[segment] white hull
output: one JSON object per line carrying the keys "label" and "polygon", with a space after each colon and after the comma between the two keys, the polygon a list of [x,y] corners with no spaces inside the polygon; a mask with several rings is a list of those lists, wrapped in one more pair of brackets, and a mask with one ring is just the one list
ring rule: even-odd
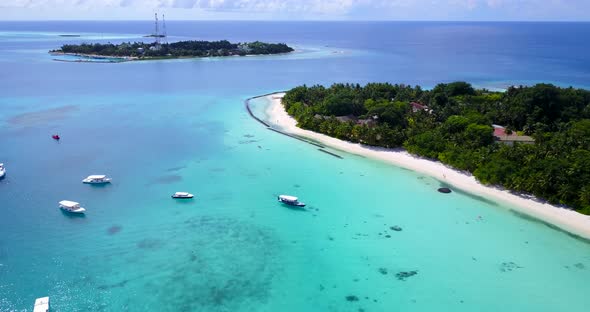
{"label": "white hull", "polygon": [[86,184],[104,184],[109,183],[111,182],[111,178],[109,178],[105,175],[91,175],[81,181]]}
{"label": "white hull", "polygon": [[174,196],[173,194],[172,198],[181,199],[189,199],[194,197],[193,195],[187,196]]}
{"label": "white hull", "polygon": [[61,209],[67,212],[81,214],[85,213],[86,209],[81,207],[76,209],[71,209],[67,207],[61,206],[60,207]]}
{"label": "white hull", "polygon": [[111,179],[106,179],[101,181],[85,180],[87,179],[81,181],[86,184],[106,184],[111,182]]}
{"label": "white hull", "polygon": [[190,193],[186,192],[176,192],[170,197],[177,199],[190,199],[194,197],[194,195]]}
{"label": "white hull", "polygon": [[48,312],[50,308],[49,297],[44,297],[42,298],[37,298],[35,301],[33,312]]}
{"label": "white hull", "polygon": [[279,195],[278,197],[278,201],[285,204],[292,206],[300,207],[304,207],[306,206],[305,203],[299,202],[297,197],[286,195]]}
{"label": "white hull", "polygon": [[67,200],[63,200],[59,202],[59,208],[66,212],[79,214],[83,214],[86,210],[85,208],[81,207],[79,203]]}
{"label": "white hull", "polygon": [[296,201],[295,202],[291,201],[288,201],[279,199],[278,201],[284,204],[290,205],[291,206],[300,207],[304,207],[307,205],[304,203]]}

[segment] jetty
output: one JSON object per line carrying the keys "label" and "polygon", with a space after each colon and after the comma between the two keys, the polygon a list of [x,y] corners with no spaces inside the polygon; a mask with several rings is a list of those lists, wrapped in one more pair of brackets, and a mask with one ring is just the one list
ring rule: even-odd
{"label": "jetty", "polygon": [[265,126],[267,129],[275,132],[292,138],[315,146],[320,148],[318,150],[322,152],[340,159],[343,159],[343,157],[335,153],[327,151],[324,146],[312,140],[296,135],[285,132],[274,127],[255,115],[252,111],[250,107],[250,101],[261,97],[270,96],[280,92],[275,92],[271,93],[248,98],[244,102],[246,110],[251,117],[258,122]]}
{"label": "jetty", "polygon": [[33,312],[48,312],[50,307],[49,301],[49,297],[43,297],[41,298],[37,298],[35,301],[35,303]]}
{"label": "jetty", "polygon": [[56,61],[63,62],[82,63],[118,63],[127,62],[131,60],[129,59],[112,60],[108,60],[100,59],[101,60],[93,59],[72,59],[74,60],[62,59],[54,58],[51,60]]}

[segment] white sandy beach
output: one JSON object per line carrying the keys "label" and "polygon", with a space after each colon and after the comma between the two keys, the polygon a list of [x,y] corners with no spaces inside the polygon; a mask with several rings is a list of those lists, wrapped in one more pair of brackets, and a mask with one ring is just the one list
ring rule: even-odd
{"label": "white sandy beach", "polygon": [[281,103],[281,99],[284,93],[276,93],[265,97],[271,102],[266,111],[269,118],[268,122],[273,127],[288,133],[305,137],[322,143],[327,146],[339,150],[383,161],[434,177],[457,188],[501,202],[507,203],[513,208],[518,211],[554,225],[571,233],[590,239],[590,217],[570,210],[544,203],[533,198],[529,199],[515,195],[501,189],[480,184],[473,176],[448,167],[441,163],[413,156],[404,151],[382,148],[370,147],[344,141],[297,127],[294,119],[288,115]]}

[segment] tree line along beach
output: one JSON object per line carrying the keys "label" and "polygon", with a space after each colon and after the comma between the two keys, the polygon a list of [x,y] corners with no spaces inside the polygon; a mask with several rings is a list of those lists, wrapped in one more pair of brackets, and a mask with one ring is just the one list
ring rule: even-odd
{"label": "tree line along beach", "polygon": [[269,124],[286,132],[309,138],[337,149],[378,159],[430,175],[456,187],[516,205],[523,212],[590,239],[590,188],[590,119],[590,92],[582,89],[562,88],[542,83],[531,87],[512,87],[504,92],[494,92],[483,89],[477,90],[465,82],[438,84],[434,89],[427,91],[417,87],[384,83],[372,83],[362,86],[355,84],[335,84],[329,87],[317,86],[300,86],[286,92],[267,96],[270,103],[267,110]]}
{"label": "tree line along beach", "polygon": [[144,60],[207,57],[238,56],[265,55],[289,53],[294,51],[293,48],[283,43],[265,43],[260,41],[241,43],[232,43],[226,40],[214,41],[202,41],[190,40],[170,43],[165,43],[153,42],[149,43],[139,42],[125,42],[117,44],[109,43],[96,43],[64,44],[59,48],[48,52],[53,55],[67,55],[87,57],[110,58],[114,58],[126,60]]}

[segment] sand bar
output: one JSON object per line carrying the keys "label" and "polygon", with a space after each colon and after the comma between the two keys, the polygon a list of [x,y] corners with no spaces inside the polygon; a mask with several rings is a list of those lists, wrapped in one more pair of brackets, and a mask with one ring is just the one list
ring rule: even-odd
{"label": "sand bar", "polygon": [[338,150],[382,161],[428,175],[440,180],[456,188],[494,200],[505,203],[515,210],[556,226],[566,231],[590,240],[590,216],[584,215],[575,211],[555,206],[539,200],[531,196],[520,196],[499,188],[486,186],[478,182],[471,174],[453,169],[439,162],[416,157],[401,149],[391,149],[367,146],[355,143],[344,141],[311,131],[298,128],[295,119],[288,115],[281,103],[284,93],[275,93],[264,97],[271,103],[267,108],[266,112],[270,126],[291,134],[302,136],[320,142],[325,145]]}

